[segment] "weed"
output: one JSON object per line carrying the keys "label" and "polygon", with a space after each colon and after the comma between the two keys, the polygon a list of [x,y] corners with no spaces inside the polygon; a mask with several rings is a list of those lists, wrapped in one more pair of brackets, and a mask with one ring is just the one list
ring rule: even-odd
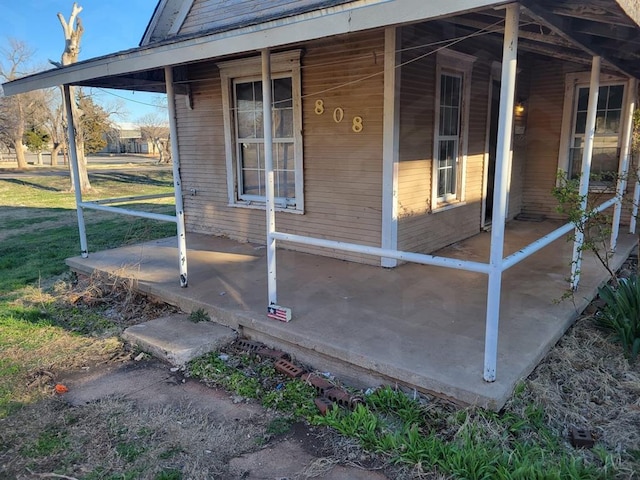
{"label": "weed", "polygon": [[211,321],[211,320],[210,316],[207,311],[201,308],[191,312],[188,317],[188,319],[192,322],[197,323],[205,321]]}
{"label": "weed", "polygon": [[164,470],[158,474],[153,478],[156,480],[182,480],[183,476],[181,471],[176,469],[166,469],[168,470]]}
{"label": "weed", "polygon": [[58,432],[50,428],[49,430],[43,431],[34,442],[25,446],[25,447],[20,453],[26,456],[33,458],[44,457],[63,450],[67,447],[68,441],[64,432]]}
{"label": "weed", "polygon": [[121,458],[127,462],[132,463],[145,452],[145,449],[134,442],[121,442],[115,445],[115,449],[118,454]]}
{"label": "weed", "polygon": [[291,427],[293,420],[292,418],[283,417],[279,417],[274,419],[267,425],[266,432],[269,435],[275,436],[279,436],[283,435],[289,431]]}
{"label": "weed", "polygon": [[315,389],[311,386],[299,380],[291,380],[268,392],[262,398],[263,405],[297,417],[310,418],[314,416],[317,410],[313,401],[315,394]]}
{"label": "weed", "polygon": [[171,458],[184,452],[184,450],[179,446],[177,446],[173,445],[175,446],[171,446],[165,450],[162,451],[158,456],[158,458],[165,460]]}
{"label": "weed", "polygon": [[606,285],[599,289],[599,294],[606,304],[605,308],[600,311],[597,319],[600,326],[607,331],[612,332],[614,340],[620,342],[629,358],[634,361],[640,352],[640,283],[639,278],[635,275],[629,278],[619,279],[617,287]]}

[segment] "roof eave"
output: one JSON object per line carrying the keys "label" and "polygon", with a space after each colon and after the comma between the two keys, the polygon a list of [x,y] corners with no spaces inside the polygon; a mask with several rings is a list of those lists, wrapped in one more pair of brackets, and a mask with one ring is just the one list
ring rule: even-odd
{"label": "roof eave", "polygon": [[421,0],[404,0],[400,9],[394,0],[357,0],[351,3],[319,10],[235,30],[153,46],[142,47],[52,70],[45,71],[4,84],[5,95],[13,95],[39,89],[52,87],[64,84],[78,84],[84,81],[109,77],[198,61],[248,52],[330,36],[441,17],[452,14],[512,2],[477,0],[452,0],[448,2],[425,2]]}

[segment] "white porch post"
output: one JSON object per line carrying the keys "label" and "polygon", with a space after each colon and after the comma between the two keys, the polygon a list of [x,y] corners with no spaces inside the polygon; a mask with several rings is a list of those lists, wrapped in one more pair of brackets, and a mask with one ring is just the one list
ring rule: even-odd
{"label": "white porch post", "polygon": [[276,259],[276,241],[273,235],[275,231],[274,180],[273,161],[272,111],[271,70],[270,57],[270,53],[269,49],[263,49],[261,53],[262,67],[263,118],[264,138],[265,170],[266,202],[265,201],[266,212],[267,265],[268,271],[268,297],[269,305],[273,305],[277,304]]}
{"label": "white porch post", "polygon": [[511,151],[515,89],[517,69],[518,29],[520,10],[520,5],[516,3],[506,6],[501,82],[500,102],[498,126],[497,145],[492,222],[490,256],[490,270],[488,276],[487,308],[486,317],[484,362],[484,381],[494,382],[496,378],[497,349],[503,263],[504,238],[509,178]]}
{"label": "white porch post", "polygon": [[[387,27],[385,31],[384,89],[383,140],[382,203],[382,232],[381,245],[383,249],[398,250],[398,153],[399,137],[399,120],[398,95],[400,79],[400,69],[396,67],[396,61],[400,30],[395,27]],[[381,267],[397,267],[397,260],[383,257],[381,261]]]}
{"label": "white porch post", "polygon": [[636,104],[637,79],[633,78],[627,82],[628,93],[627,94],[626,114],[623,124],[623,133],[619,166],[616,194],[617,201],[615,205],[612,223],[612,229],[610,241],[610,248],[613,253],[616,250],[619,231],[623,196],[626,189],[631,155],[631,146],[633,126],[633,116]]}
{"label": "white porch post", "polygon": [[[601,60],[599,56],[594,56],[592,62],[587,115],[583,151],[579,195],[582,198],[580,207],[583,213],[582,224],[586,221],[587,200],[589,188],[590,173],[595,132],[599,86],[600,66]],[[578,226],[575,230],[575,238],[573,250],[571,278],[571,289],[576,290],[579,284],[582,259],[582,249],[584,242],[584,234]]]}
{"label": "white porch post", "polygon": [[171,146],[175,202],[176,217],[178,244],[180,286],[184,288],[188,286],[187,253],[183,201],[182,192],[178,138],[175,104],[175,94],[173,84],[173,69],[170,65],[164,67],[170,130]]}
{"label": "white porch post", "polygon": [[79,175],[78,159],[76,147],[76,138],[74,126],[74,120],[72,110],[72,101],[75,101],[71,97],[69,84],[64,84],[63,89],[65,106],[67,121],[68,143],[70,160],[73,174],[73,180],[78,223],[81,251],[81,255],[84,259],[88,257],[88,249],[85,224],[83,212],[81,205],[83,201]]}

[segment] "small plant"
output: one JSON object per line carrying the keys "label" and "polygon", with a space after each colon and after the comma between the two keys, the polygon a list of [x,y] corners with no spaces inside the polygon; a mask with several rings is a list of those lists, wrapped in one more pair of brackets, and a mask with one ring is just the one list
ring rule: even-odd
{"label": "small plant", "polygon": [[155,480],[182,480],[183,476],[181,471],[176,469],[167,469],[169,470],[164,470],[155,476]]}
{"label": "small plant", "polygon": [[599,294],[606,304],[597,317],[598,323],[605,330],[613,333],[614,340],[620,342],[627,354],[633,362],[640,352],[640,282],[636,274],[628,278],[619,280],[617,287],[606,285],[599,289]]}
{"label": "small plant", "polygon": [[[583,235],[583,242],[580,248],[581,252],[588,251],[595,255],[598,261],[607,271],[614,284],[617,276],[610,266],[610,260],[613,254],[609,246],[609,241],[611,233],[611,217],[603,212],[598,212],[594,209],[603,201],[602,195],[610,195],[610,192],[604,191],[600,193],[591,193],[584,196],[579,193],[579,180],[569,178],[565,172],[560,171],[557,176],[558,186],[553,189],[552,193],[558,203],[556,210],[560,213],[567,216],[568,220],[575,225],[576,231]],[[575,241],[575,236],[571,235],[568,240]],[[618,174],[614,174],[616,179]]]}
{"label": "small plant", "polygon": [[315,415],[317,410],[314,403],[315,389],[311,386],[299,380],[292,380],[281,385],[277,388],[266,393],[262,399],[262,402],[265,407],[272,408],[297,417],[311,418]]}
{"label": "small plant", "polygon": [[201,308],[191,312],[188,317],[188,319],[192,322],[197,323],[207,321],[211,321],[210,315],[209,315],[207,311],[202,308]]}
{"label": "small plant", "polygon": [[23,449],[22,453],[26,456],[34,458],[47,456],[62,450],[67,447],[68,441],[65,435],[52,429],[48,429],[43,431],[34,442]]}
{"label": "small plant", "polygon": [[144,453],[145,449],[141,447],[137,444],[133,442],[121,442],[116,445],[115,449],[118,454],[121,458],[127,462],[134,462],[138,457]]}
{"label": "small plant", "polygon": [[268,435],[277,436],[283,435],[289,431],[291,427],[293,420],[287,417],[279,417],[274,419],[267,425],[266,432]]}

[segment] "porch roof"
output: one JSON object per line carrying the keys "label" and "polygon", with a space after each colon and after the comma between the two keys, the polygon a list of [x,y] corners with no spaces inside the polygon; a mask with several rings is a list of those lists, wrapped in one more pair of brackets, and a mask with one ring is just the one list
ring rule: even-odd
{"label": "porch roof", "polygon": [[[174,37],[166,41],[128,50],[31,75],[2,85],[6,96],[65,84],[131,90],[165,92],[163,67],[178,66],[213,58],[220,59],[253,53],[265,48],[277,48],[319,38],[370,29],[437,19],[442,19],[472,31],[484,30],[501,42],[503,33],[502,12],[494,10],[509,3],[483,0],[462,0],[455,2],[425,2],[421,0],[358,0],[349,2],[331,2],[330,6],[300,13],[283,12],[284,17],[246,26],[228,26],[183,37]],[[609,67],[640,78],[640,6],[632,0],[586,0],[578,5],[569,0],[522,0],[524,10],[521,22],[520,49],[586,64],[593,55],[601,56]],[[184,80],[177,68],[176,81]]]}

